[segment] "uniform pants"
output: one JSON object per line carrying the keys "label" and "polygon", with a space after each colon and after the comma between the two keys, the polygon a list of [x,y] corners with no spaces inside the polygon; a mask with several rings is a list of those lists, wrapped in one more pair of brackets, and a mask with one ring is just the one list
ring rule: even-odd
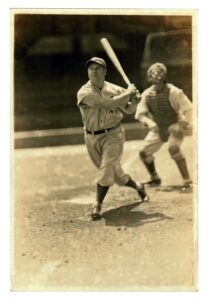
{"label": "uniform pants", "polygon": [[[144,141],[144,144],[141,150],[140,151],[145,153],[146,161],[150,163],[151,162],[154,160],[154,153],[158,151],[162,146],[164,142],[161,139],[158,133],[153,133],[155,132],[150,131],[147,135]],[[180,147],[184,139],[185,135],[187,135],[185,131],[184,130],[184,135],[183,135],[180,137],[178,137],[171,133],[170,134],[168,138],[169,150],[172,146],[176,146],[178,149],[177,153],[176,153],[173,155],[171,155],[171,159],[172,158],[175,160],[182,159],[180,158],[184,157],[180,149]]]}
{"label": "uniform pants", "polygon": [[102,186],[112,186],[114,182],[120,185],[125,185],[128,181],[130,177],[127,173],[124,172],[121,166],[121,159],[123,151],[123,147],[125,140],[125,133],[123,128],[120,125],[117,129],[113,129],[107,132],[99,135],[87,134],[85,132],[85,141],[89,155],[93,163],[98,169],[98,174],[96,182]]}

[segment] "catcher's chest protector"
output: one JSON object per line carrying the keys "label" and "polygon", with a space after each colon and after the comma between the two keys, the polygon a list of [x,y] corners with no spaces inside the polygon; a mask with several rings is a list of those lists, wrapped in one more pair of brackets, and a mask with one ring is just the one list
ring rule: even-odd
{"label": "catcher's chest protector", "polygon": [[170,89],[168,86],[165,86],[163,90],[158,92],[154,91],[151,91],[147,98],[147,105],[149,110],[153,116],[154,120],[157,124],[159,128],[163,129],[168,129],[168,127],[172,124],[177,122],[177,115],[175,111],[171,106],[169,99]]}

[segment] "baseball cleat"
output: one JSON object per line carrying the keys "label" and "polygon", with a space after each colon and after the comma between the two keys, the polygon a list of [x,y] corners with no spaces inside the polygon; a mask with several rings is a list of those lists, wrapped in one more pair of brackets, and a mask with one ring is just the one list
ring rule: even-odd
{"label": "baseball cleat", "polygon": [[161,184],[161,180],[158,176],[158,178],[152,179],[144,183],[145,184],[149,186],[155,187],[153,186],[159,186]]}
{"label": "baseball cleat", "polygon": [[100,220],[102,218],[101,213],[101,204],[96,204],[94,205],[93,206],[91,212],[91,217],[93,221]]}
{"label": "baseball cleat", "polygon": [[142,201],[142,202],[146,202],[149,201],[149,196],[146,194],[144,184],[141,184],[141,187],[138,187],[137,191],[139,196]]}
{"label": "baseball cleat", "polygon": [[187,193],[185,192],[189,193],[187,192],[192,192],[193,188],[193,184],[192,181],[188,181],[190,182],[187,182],[182,186],[181,191],[183,193]]}

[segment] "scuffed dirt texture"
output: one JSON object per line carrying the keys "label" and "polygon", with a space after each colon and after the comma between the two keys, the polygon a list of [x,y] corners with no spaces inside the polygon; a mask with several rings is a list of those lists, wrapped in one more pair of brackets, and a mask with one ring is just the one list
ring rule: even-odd
{"label": "scuffed dirt texture", "polygon": [[[84,145],[51,148],[16,150],[14,154],[13,180],[12,235],[12,289],[22,291],[140,291],[144,290],[163,291],[183,290],[188,291],[196,289],[196,228],[196,180],[194,193],[180,194],[178,187],[181,183],[181,179],[175,164],[169,157],[166,144],[156,155],[156,163],[163,182],[161,188],[148,188],[147,191],[151,198],[150,202],[139,204],[136,192],[129,188],[113,186],[108,193],[103,206],[103,217],[101,221],[92,222],[89,214],[92,203],[95,197],[95,186],[94,181],[96,170],[88,158]],[[138,157],[138,150],[143,141],[130,141],[125,144],[123,159],[123,167],[133,178],[143,181],[148,180],[148,175]],[[183,150],[187,157],[190,171],[196,179],[194,150],[192,139],[187,137],[183,145]]]}

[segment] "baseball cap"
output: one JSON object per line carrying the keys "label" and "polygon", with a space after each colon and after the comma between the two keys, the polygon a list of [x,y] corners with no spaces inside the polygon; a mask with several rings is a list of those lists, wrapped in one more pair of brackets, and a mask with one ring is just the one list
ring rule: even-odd
{"label": "baseball cap", "polygon": [[104,59],[98,57],[94,57],[90,59],[85,63],[86,68],[87,66],[87,69],[91,62],[92,64],[93,62],[98,64],[105,68],[106,68],[106,61],[105,63]]}

